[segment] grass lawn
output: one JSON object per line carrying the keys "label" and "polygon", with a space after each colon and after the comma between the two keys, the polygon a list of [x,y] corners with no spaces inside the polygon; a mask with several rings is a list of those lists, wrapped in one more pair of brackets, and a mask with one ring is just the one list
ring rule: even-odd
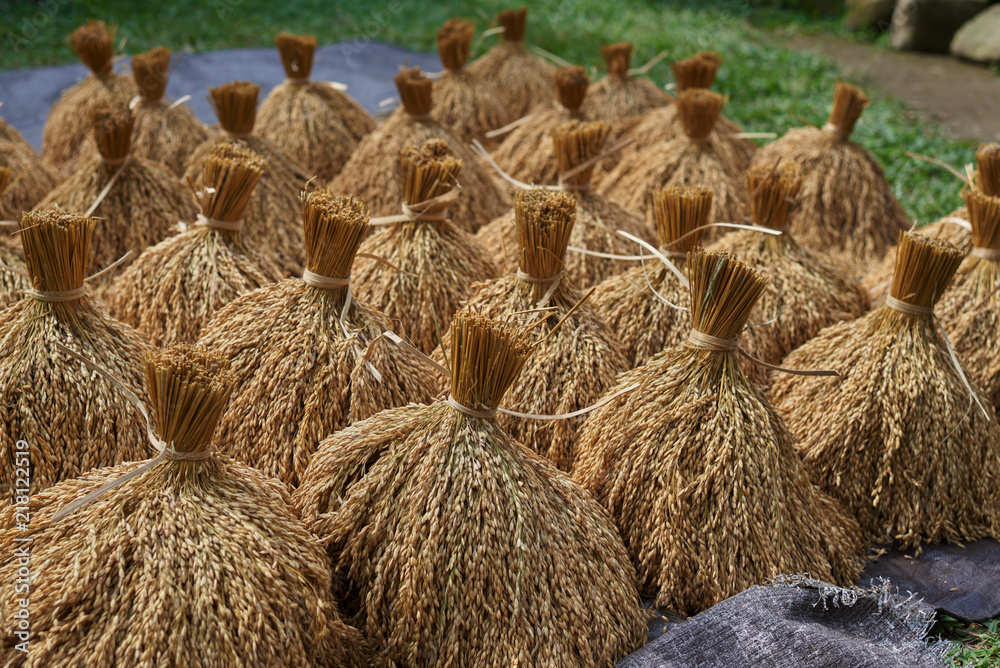
{"label": "grass lawn", "polygon": [[[676,59],[710,48],[726,57],[715,88],[731,97],[725,114],[749,131],[783,132],[802,123],[801,118],[820,125],[825,122],[838,72],[833,64],[817,56],[781,48],[774,32],[846,32],[837,19],[818,20],[797,12],[755,8],[753,0],[616,0],[535,0],[529,20],[529,41],[576,63],[600,66],[600,44],[627,39],[637,44],[636,66],[665,49]],[[447,17],[464,16],[487,28],[496,11],[522,3],[497,0],[462,2],[455,0],[337,0],[322,2],[318,0],[177,0],[161,3],[141,3],[134,0],[17,0],[0,2],[0,70],[74,61],[65,37],[88,17],[117,22],[119,36],[126,39],[125,51],[133,54],[161,44],[181,52],[272,45],[274,36],[281,31],[314,33],[321,42],[352,40],[348,47],[362,59],[368,38],[426,51],[433,50],[436,30]],[[957,166],[973,160],[974,144],[944,139],[940,129],[906,108],[900,101],[875,96],[853,136],[876,154],[905,209],[922,224],[955,210],[959,204],[960,182],[940,168],[905,157],[907,151],[933,156]],[[944,620],[934,631],[955,642],[955,666],[1000,665],[998,620],[985,627]],[[650,73],[658,83],[670,80],[670,71],[665,61]],[[475,42],[476,52],[484,52],[496,37]]]}

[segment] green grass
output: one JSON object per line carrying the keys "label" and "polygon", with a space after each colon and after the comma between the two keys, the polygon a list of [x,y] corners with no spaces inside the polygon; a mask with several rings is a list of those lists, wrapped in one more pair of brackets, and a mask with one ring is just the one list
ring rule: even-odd
{"label": "green grass", "polygon": [[939,636],[944,640],[953,642],[949,655],[949,660],[953,666],[984,668],[1000,666],[1000,618],[992,620],[985,624],[968,623],[942,613],[931,633]]}

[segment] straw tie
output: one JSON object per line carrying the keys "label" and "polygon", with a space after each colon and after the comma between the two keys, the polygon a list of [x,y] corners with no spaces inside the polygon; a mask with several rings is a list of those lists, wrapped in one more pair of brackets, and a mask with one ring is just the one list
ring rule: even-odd
{"label": "straw tie", "polygon": [[459,197],[460,188],[455,188],[447,192],[427,200],[412,204],[402,203],[401,208],[402,214],[372,218],[368,221],[372,225],[385,225],[403,222],[438,222],[446,220],[448,213],[446,207],[438,211],[427,211],[441,204],[447,205]]}
{"label": "straw tie", "polygon": [[909,315],[916,316],[933,315],[933,308],[911,304],[890,295],[886,297],[885,305],[897,311]]}
{"label": "straw tie", "polygon": [[350,282],[350,276],[343,278],[338,278],[326,276],[313,272],[308,269],[304,269],[302,277],[303,281],[309,285],[321,289],[335,289],[348,286]]}
{"label": "straw tie", "polygon": [[688,340],[688,344],[693,348],[716,351],[736,351],[739,347],[737,339],[726,339],[713,336],[697,330],[692,330],[689,335]]}
{"label": "straw tie", "polygon": [[210,218],[199,212],[196,219],[196,225],[200,225],[215,229],[234,232],[240,232],[244,221],[244,217],[234,221],[227,221],[218,219]]}
{"label": "straw tie", "polygon": [[559,286],[563,275],[561,271],[549,277],[537,277],[518,269],[516,273],[516,278],[521,281],[533,284],[549,284],[548,288],[536,305],[535,309],[544,309]]}
{"label": "straw tie", "polygon": [[689,348],[714,352],[735,352],[749,360],[755,364],[771,370],[794,375],[809,376],[828,376],[841,377],[840,373],[834,370],[807,370],[793,369],[771,364],[752,356],[740,347],[737,339],[726,339],[718,337],[693,329],[689,334],[686,344]]}
{"label": "straw tie", "polygon": [[[23,291],[26,295],[38,301],[50,303],[63,303],[78,300],[86,295],[86,283],[117,267],[133,254],[130,249],[117,260],[103,269],[84,279],[84,284],[71,290],[55,291],[38,290],[30,288]],[[29,278],[26,274],[0,263],[0,269]]]}
{"label": "straw tie", "polygon": [[459,403],[450,392],[447,398],[447,402],[453,409],[462,414],[472,417],[486,419],[492,419],[497,413],[499,409],[495,409],[484,411],[476,410]]}
{"label": "straw tie", "polygon": [[996,249],[987,247],[974,247],[969,255],[991,261],[1000,261],[1000,249]]}

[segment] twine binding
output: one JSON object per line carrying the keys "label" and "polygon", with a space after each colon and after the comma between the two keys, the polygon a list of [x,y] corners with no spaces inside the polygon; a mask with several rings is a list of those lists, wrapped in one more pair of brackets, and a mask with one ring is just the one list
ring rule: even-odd
{"label": "twine binding", "polygon": [[235,221],[225,221],[206,217],[203,213],[199,213],[196,219],[196,225],[202,225],[213,229],[217,229],[226,231],[237,232],[241,231],[244,220],[243,218]]}
{"label": "twine binding", "polygon": [[971,256],[991,261],[1000,261],[1000,249],[997,249],[985,247],[973,247],[973,248],[970,254]]}

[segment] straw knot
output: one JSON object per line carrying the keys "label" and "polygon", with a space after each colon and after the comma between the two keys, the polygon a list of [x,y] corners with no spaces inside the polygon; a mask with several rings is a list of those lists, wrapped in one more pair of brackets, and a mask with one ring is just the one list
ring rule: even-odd
{"label": "straw knot", "polygon": [[401,206],[402,213],[414,222],[429,221],[442,221],[447,219],[447,209],[443,209],[438,211],[429,211],[423,210],[419,203],[412,207],[404,202]]}
{"label": "straw knot", "polygon": [[196,219],[196,225],[205,226],[210,228],[234,232],[240,232],[244,221],[243,217],[233,221],[210,218],[203,214],[199,213]]}
{"label": "straw knot", "polygon": [[696,330],[691,330],[686,345],[691,348],[703,350],[722,352],[735,351],[739,347],[737,339],[729,339],[712,336],[703,332]]}
{"label": "straw knot", "polygon": [[50,303],[63,303],[78,300],[86,295],[86,288],[82,284],[80,287],[69,290],[59,291],[50,291],[31,289],[25,291],[27,295],[38,301]]}
{"label": "straw knot", "polygon": [[536,276],[518,269],[516,273],[517,279],[528,283],[537,284],[550,284],[561,280],[563,273],[561,271],[551,276],[541,277]]}
{"label": "straw knot", "polygon": [[350,285],[350,276],[339,278],[326,276],[313,272],[308,269],[303,270],[302,280],[309,285],[321,289],[338,289]]}
{"label": "straw knot", "polygon": [[1000,249],[984,247],[973,247],[970,255],[982,259],[990,261],[1000,261]]}
{"label": "straw knot", "polygon": [[933,314],[933,307],[915,305],[889,295],[886,297],[885,306],[902,313],[913,316],[925,316]]}
{"label": "straw knot", "polygon": [[486,419],[490,419],[494,417],[498,411],[494,409],[482,411],[473,409],[460,403],[449,393],[447,399],[447,403],[455,410],[460,413],[470,417]]}

